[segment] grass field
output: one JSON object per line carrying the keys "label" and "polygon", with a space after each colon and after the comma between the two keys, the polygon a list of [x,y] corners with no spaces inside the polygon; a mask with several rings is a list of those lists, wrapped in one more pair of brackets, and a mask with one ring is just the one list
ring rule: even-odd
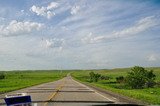
{"label": "grass field", "polygon": [[[137,89],[129,89],[121,87],[121,86],[125,86],[114,82],[116,82],[116,80],[115,78],[119,76],[125,76],[128,74],[126,73],[130,71],[130,68],[123,68],[125,69],[120,69],[104,70],[95,70],[92,72],[99,73],[102,75],[108,76],[112,79],[106,80],[101,80],[97,82],[94,82],[90,83],[89,80],[89,72],[93,71],[92,70],[74,71],[72,74],[73,77],[79,80],[90,84],[98,87],[112,91],[123,95],[131,97],[136,99],[141,100],[150,104],[159,104],[160,106],[160,87],[157,86],[153,88]],[[145,68],[148,69],[153,69],[155,74],[156,74],[156,82],[160,82],[160,68]]]}
{"label": "grass field", "polygon": [[68,73],[67,71],[63,71],[62,73],[59,71],[9,71],[7,72],[3,72],[5,75],[5,79],[0,79],[0,93],[2,93],[15,90],[31,86],[43,83],[57,80],[63,78]]}

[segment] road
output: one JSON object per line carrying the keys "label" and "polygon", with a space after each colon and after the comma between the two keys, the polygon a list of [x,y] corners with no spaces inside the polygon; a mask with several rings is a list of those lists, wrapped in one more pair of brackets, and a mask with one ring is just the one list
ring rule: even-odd
{"label": "road", "polygon": [[[43,84],[15,91],[7,93],[8,94],[20,93],[24,92],[30,95],[32,95],[31,96],[33,103],[34,101],[33,106],[72,106],[83,106],[102,105],[116,103],[125,103],[124,101],[120,101],[119,98],[113,97],[110,95],[104,94],[98,91],[76,81],[71,78],[71,76],[68,76],[60,80]],[[2,94],[1,96],[0,94],[0,103],[1,105],[5,105],[3,100],[6,94]]]}

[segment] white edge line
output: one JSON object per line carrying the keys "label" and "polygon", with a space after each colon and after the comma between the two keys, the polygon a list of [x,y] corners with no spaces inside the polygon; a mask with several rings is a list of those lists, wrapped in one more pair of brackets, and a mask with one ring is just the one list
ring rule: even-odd
{"label": "white edge line", "polygon": [[92,91],[95,91],[95,93],[106,99],[110,100],[108,101],[114,101],[101,94],[92,89],[81,83],[77,81],[72,79],[73,81],[87,88]]}

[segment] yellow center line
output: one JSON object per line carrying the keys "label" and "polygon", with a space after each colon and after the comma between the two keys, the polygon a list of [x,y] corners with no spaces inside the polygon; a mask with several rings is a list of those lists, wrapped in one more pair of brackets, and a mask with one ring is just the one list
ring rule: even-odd
{"label": "yellow center line", "polygon": [[57,94],[62,88],[64,86],[65,82],[64,83],[56,88],[57,90],[50,95],[52,96],[48,96],[50,97],[46,100],[48,101],[44,103],[44,106],[47,106],[49,100],[50,102]]}

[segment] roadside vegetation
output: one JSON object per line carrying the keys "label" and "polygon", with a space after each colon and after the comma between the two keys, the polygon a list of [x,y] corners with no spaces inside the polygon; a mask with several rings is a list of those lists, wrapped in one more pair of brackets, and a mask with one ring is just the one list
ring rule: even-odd
{"label": "roadside vegetation", "polygon": [[132,68],[114,69],[110,70],[90,70],[76,71],[72,73],[72,76],[78,80],[95,86],[108,90],[121,94],[127,96],[140,100],[141,100],[150,104],[160,104],[160,68],[145,68],[137,66],[136,66]]}
{"label": "roadside vegetation", "polygon": [[31,86],[43,83],[57,80],[62,78],[65,77],[68,72],[66,71],[61,72],[59,71],[47,71],[43,70],[45,71],[10,71],[4,72],[6,71],[0,72],[0,93],[2,93],[15,90]]}

